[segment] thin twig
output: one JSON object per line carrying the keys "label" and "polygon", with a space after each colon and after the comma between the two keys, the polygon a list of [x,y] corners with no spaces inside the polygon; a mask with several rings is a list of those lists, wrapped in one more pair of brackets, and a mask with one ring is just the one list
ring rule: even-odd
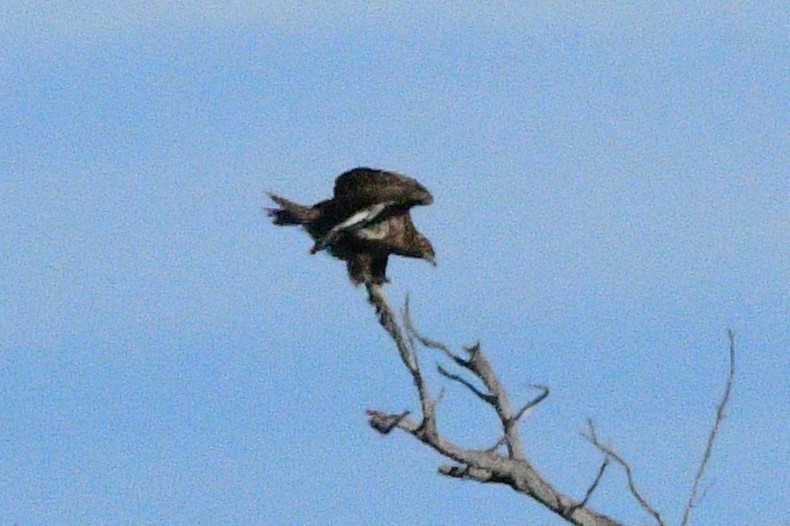
{"label": "thin twig", "polygon": [[437,368],[440,374],[449,379],[457,382],[463,385],[488,404],[494,405],[496,402],[496,398],[490,394],[483,392],[467,380],[460,376],[449,372],[440,365],[438,365]]}
{"label": "thin twig", "polygon": [[694,479],[690,496],[684,510],[681,526],[686,526],[690,518],[691,512],[699,501],[698,498],[699,487],[704,475],[711,456],[713,446],[717,437],[718,432],[725,417],[725,410],[729,402],[734,381],[735,367],[735,336],[733,330],[728,330],[728,336],[730,344],[729,351],[729,370],[725,390],[722,398],[717,408],[716,417],[713,425],[708,437],[707,443],[701,463]]}
{"label": "thin twig", "polygon": [[389,434],[394,428],[398,427],[401,423],[410,413],[410,411],[406,411],[400,414],[394,415],[387,415],[375,410],[366,410],[369,417],[369,421],[371,426],[382,434]]}
{"label": "thin twig", "polygon": [[594,480],[590,486],[587,490],[585,496],[582,501],[573,506],[572,510],[573,509],[586,506],[587,503],[593,494],[601,480],[607,467],[608,467],[610,461],[608,456],[605,456],[600,468]]}
{"label": "thin twig", "polygon": [[666,526],[659,513],[639,491],[636,486],[632,470],[630,464],[626,461],[612,449],[599,441],[595,433],[594,425],[591,420],[588,420],[589,430],[589,434],[583,434],[594,446],[621,465],[626,473],[628,485],[631,493],[643,509],[654,518],[659,526]]}
{"label": "thin twig", "polygon": [[408,337],[409,344],[412,349],[416,349],[415,340],[416,333],[411,329],[410,324],[410,318],[411,320],[410,311],[410,305],[409,296],[407,292],[405,299],[404,306],[401,314],[401,318],[403,321],[404,329],[407,339]]}
{"label": "thin twig", "polygon": [[[533,408],[544,400],[548,396],[550,391],[547,386],[536,384],[530,384],[529,386],[543,390],[543,393],[525,405],[512,419],[514,423],[518,422],[526,413],[529,409]],[[489,452],[493,452],[508,441],[507,435],[502,435],[495,444],[485,450]]]}
{"label": "thin twig", "polygon": [[426,426],[426,431],[435,432],[434,407],[430,395],[427,383],[423,376],[413,347],[404,336],[403,332],[396,320],[393,312],[387,301],[382,286],[371,283],[367,283],[368,298],[370,303],[374,305],[377,314],[381,325],[390,335],[396,344],[402,361],[411,374],[412,378],[417,389],[423,415],[423,422]]}
{"label": "thin twig", "polygon": [[468,363],[465,359],[453,352],[448,346],[441,342],[430,339],[424,336],[416,330],[411,319],[410,310],[409,298],[407,294],[403,316],[404,325],[407,333],[415,338],[425,347],[431,349],[440,350],[446,354],[449,358],[459,365],[466,367]]}
{"label": "thin twig", "polygon": [[536,406],[548,397],[550,393],[550,389],[546,386],[537,384],[530,384],[530,387],[536,388],[542,390],[541,394],[521,408],[514,417],[513,416],[514,421],[519,421],[526,412]]}

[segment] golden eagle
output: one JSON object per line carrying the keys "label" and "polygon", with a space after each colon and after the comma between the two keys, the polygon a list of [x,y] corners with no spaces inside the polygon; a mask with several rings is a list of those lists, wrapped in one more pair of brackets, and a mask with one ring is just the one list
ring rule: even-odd
{"label": "golden eagle", "polygon": [[435,254],[430,241],[417,230],[412,221],[409,211],[412,206],[432,204],[433,198],[429,191],[414,179],[397,173],[363,167],[346,171],[335,179],[333,198],[319,202],[312,206],[303,206],[271,193],[270,197],[280,208],[266,209],[276,225],[302,225],[315,242],[311,253],[326,249],[333,256],[346,262],[350,278],[355,285],[362,283],[382,284],[386,282],[386,266],[390,254],[427,260],[435,265]]}

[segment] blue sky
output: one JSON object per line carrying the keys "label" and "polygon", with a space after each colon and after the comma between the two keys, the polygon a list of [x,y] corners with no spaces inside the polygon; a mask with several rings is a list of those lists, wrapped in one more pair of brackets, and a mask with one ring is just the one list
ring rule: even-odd
{"label": "blue sky", "polygon": [[[649,8],[612,2],[487,2],[473,8],[388,3],[175,3],[11,2],[0,7],[0,297],[0,524],[38,525],[171,524],[563,524],[531,501],[504,488],[444,479],[434,472],[442,460],[406,436],[378,437],[366,427],[364,409],[416,409],[409,378],[359,290],[349,285],[341,262],[309,254],[306,234],[271,226],[262,213],[268,189],[307,203],[329,196],[335,174],[360,164],[392,169],[418,177],[435,195],[435,205],[414,211],[415,220],[437,249],[439,267],[397,258],[390,263],[390,299],[399,304],[409,292],[417,324],[427,335],[456,346],[480,339],[516,400],[530,397],[529,383],[549,384],[553,394],[524,423],[525,447],[539,470],[565,491],[581,497],[601,458],[579,435],[590,417],[601,435],[635,466],[639,486],[670,522],[677,523],[721,393],[727,366],[726,328],[737,332],[738,373],[733,400],[710,467],[706,497],[694,516],[696,524],[780,524],[789,508],[790,246],[787,5],[780,2],[663,2]],[[441,431],[465,446],[486,446],[498,436],[494,420],[472,398],[433,374],[434,390],[447,389],[439,413]],[[632,525],[649,521],[627,494],[623,475],[611,471],[590,505]],[[428,369],[441,357],[423,354]]]}

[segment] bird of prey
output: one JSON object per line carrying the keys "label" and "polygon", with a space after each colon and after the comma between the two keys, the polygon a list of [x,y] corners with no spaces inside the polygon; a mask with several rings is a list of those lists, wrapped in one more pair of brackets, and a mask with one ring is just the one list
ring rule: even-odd
{"label": "bird of prey", "polygon": [[426,260],[435,265],[435,254],[430,241],[417,230],[412,221],[409,210],[414,206],[431,204],[434,199],[427,189],[414,179],[397,173],[363,167],[358,167],[343,173],[335,179],[333,197],[310,206],[304,206],[274,194],[268,194],[279,207],[266,210],[276,225],[301,225],[314,240],[311,254],[325,249],[333,256],[346,262],[350,279],[356,285],[363,283],[380,285],[387,282],[386,267],[390,254]]}

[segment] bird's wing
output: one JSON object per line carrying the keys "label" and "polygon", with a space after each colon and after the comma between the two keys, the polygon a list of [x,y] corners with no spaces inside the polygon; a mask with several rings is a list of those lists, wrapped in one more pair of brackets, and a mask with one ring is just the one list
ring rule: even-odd
{"label": "bird's wing", "polygon": [[376,204],[390,201],[399,206],[427,205],[432,203],[433,198],[429,191],[415,179],[393,172],[361,167],[347,171],[336,178],[334,189],[334,198],[346,202],[351,209],[358,210]]}
{"label": "bird's wing", "polygon": [[[351,233],[360,231],[366,228],[367,226],[377,222],[385,211],[394,203],[390,201],[374,204],[358,211],[343,221],[331,228],[327,234],[317,239],[311,251],[312,254],[322,250],[336,241],[343,233]],[[381,238],[386,233],[379,233]]]}

